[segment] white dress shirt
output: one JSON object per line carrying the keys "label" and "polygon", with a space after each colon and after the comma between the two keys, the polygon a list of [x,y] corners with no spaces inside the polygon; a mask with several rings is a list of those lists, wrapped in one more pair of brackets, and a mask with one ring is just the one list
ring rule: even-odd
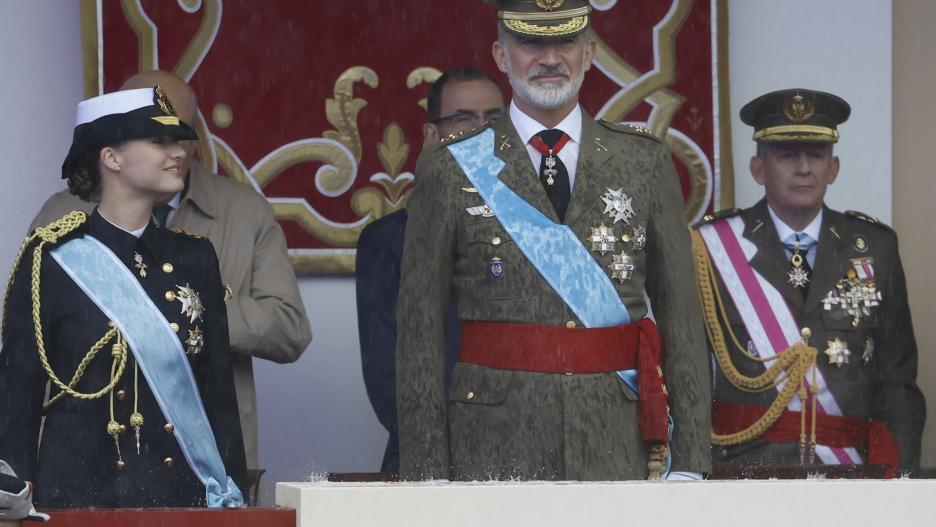
{"label": "white dress shirt", "polygon": [[[768,210],[776,230],[781,243],[785,243],[788,238],[795,234],[805,234],[811,237],[814,242],[807,253],[806,258],[810,266],[814,266],[819,238],[821,231],[821,227],[823,215],[822,208],[812,222],[801,231],[796,231],[790,227],[780,219],[768,204]],[[787,257],[792,257],[792,252],[786,248]]]}
{"label": "white dress shirt", "polygon": [[[570,193],[574,188],[574,184],[582,131],[582,112],[579,104],[557,125],[552,129],[559,129],[570,137],[568,143],[556,154],[564,164],[568,172],[570,188]],[[530,139],[538,133],[549,128],[524,113],[511,101],[509,113],[512,122],[520,138],[524,143],[535,168],[535,172],[539,174],[542,155],[537,149],[530,144]]]}

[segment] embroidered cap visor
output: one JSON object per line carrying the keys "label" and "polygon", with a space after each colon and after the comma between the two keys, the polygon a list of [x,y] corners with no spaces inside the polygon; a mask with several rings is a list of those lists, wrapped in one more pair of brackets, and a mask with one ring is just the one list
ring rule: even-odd
{"label": "embroidered cap visor", "polygon": [[158,87],[118,91],[89,99],[78,104],[73,140],[67,156],[62,167],[62,178],[66,179],[83,155],[92,150],[130,140],[161,137],[169,137],[178,140],[197,140],[198,136],[192,128],[177,117],[163,91]]}
{"label": "embroidered cap visor", "polygon": [[490,4],[495,4],[498,8],[498,18],[505,29],[515,35],[525,37],[550,38],[564,38],[580,34],[588,28],[590,21],[590,14],[591,8],[587,0],[485,0]]}
{"label": "embroidered cap visor", "polygon": [[753,140],[760,142],[809,142],[836,143],[839,138],[837,126],[846,121],[850,114],[850,107],[846,101],[832,94],[808,89],[788,89],[769,93],[752,100],[741,109],[740,116],[744,123],[754,127]]}

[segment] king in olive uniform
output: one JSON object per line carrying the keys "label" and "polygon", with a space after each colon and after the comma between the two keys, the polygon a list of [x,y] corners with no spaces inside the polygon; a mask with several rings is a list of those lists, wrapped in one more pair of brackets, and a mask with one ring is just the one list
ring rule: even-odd
{"label": "king in olive uniform", "polygon": [[[679,182],[666,147],[646,129],[594,120],[577,105],[577,89],[594,53],[594,42],[588,31],[590,8],[587,1],[499,1],[500,33],[493,55],[515,90],[509,113],[490,127],[448,141],[423,153],[417,167],[417,183],[409,201],[398,312],[397,379],[401,469],[403,479],[488,479],[615,480],[660,476],[666,466],[691,478],[709,470],[709,370],[699,306],[686,300],[696,294]],[[461,350],[448,394],[443,389],[446,312],[451,298],[456,300],[462,325]],[[667,412],[676,424],[671,438],[667,437]]]}
{"label": "king in olive uniform", "polygon": [[[839,137],[837,126],[849,117],[850,106],[836,95],[805,89],[792,89],[768,93],[748,103],[741,111],[742,121],[754,127],[758,149],[750,164],[755,181],[765,186],[766,197],[751,208],[724,212],[705,219],[693,234],[704,309],[716,362],[713,415],[713,463],[720,466],[884,465],[889,476],[918,469],[925,405],[916,381],[917,351],[896,235],[890,227],[862,213],[833,211],[823,203],[825,190],[838,176],[839,162],[832,150]],[[804,360],[800,369],[794,355]]]}

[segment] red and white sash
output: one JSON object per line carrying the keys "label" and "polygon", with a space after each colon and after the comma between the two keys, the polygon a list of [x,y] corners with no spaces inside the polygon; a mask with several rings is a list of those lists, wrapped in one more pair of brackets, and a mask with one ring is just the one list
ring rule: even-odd
{"label": "red and white sash", "polygon": [[[761,356],[779,354],[801,340],[800,329],[788,305],[778,290],[754,269],[749,262],[757,252],[757,246],[743,236],[745,225],[740,217],[735,216],[700,227],[699,231],[705,241],[711,260],[717,269],[742,319],[754,348],[753,352]],[[816,455],[825,464],[860,464],[864,462],[855,448],[833,448],[823,445],[816,445]],[[821,373],[817,367],[816,378],[818,389],[817,412],[840,416],[842,411],[828,387]],[[788,405],[788,410],[798,412],[801,408],[801,401],[795,396]],[[768,369],[775,361],[768,361],[763,364]]]}

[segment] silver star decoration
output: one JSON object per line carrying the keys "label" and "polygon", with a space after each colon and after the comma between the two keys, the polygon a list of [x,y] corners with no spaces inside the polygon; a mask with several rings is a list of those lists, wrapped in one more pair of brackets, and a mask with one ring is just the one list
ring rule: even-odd
{"label": "silver star decoration", "polygon": [[588,240],[591,242],[591,251],[597,251],[603,256],[609,252],[614,251],[617,239],[613,231],[613,226],[609,227],[602,224],[593,228]]}
{"label": "silver star decoration", "polygon": [[181,313],[190,318],[190,323],[194,323],[196,320],[201,318],[204,311],[204,307],[200,300],[199,294],[187,284],[184,286],[177,285],[178,291],[176,296],[182,304],[182,309]]}
{"label": "silver star decoration", "polygon": [[635,211],[632,205],[632,198],[626,195],[621,188],[614,190],[607,188],[607,192],[601,197],[606,206],[603,212],[613,218],[613,224],[623,220],[625,224],[629,224],[631,218],[635,215]]}
{"label": "silver star decoration", "polygon": [[797,266],[788,272],[788,282],[796,288],[804,287],[808,284],[809,280],[809,276],[807,272],[801,267]]}
{"label": "silver star decoration", "polygon": [[621,283],[623,283],[630,279],[635,268],[632,257],[624,252],[613,256],[613,260],[609,267],[612,272],[612,279],[616,279]]}
{"label": "silver star decoration", "polygon": [[827,341],[828,346],[824,353],[828,356],[829,364],[839,367],[849,363],[850,350],[848,350],[846,342],[836,337],[833,341]]}

